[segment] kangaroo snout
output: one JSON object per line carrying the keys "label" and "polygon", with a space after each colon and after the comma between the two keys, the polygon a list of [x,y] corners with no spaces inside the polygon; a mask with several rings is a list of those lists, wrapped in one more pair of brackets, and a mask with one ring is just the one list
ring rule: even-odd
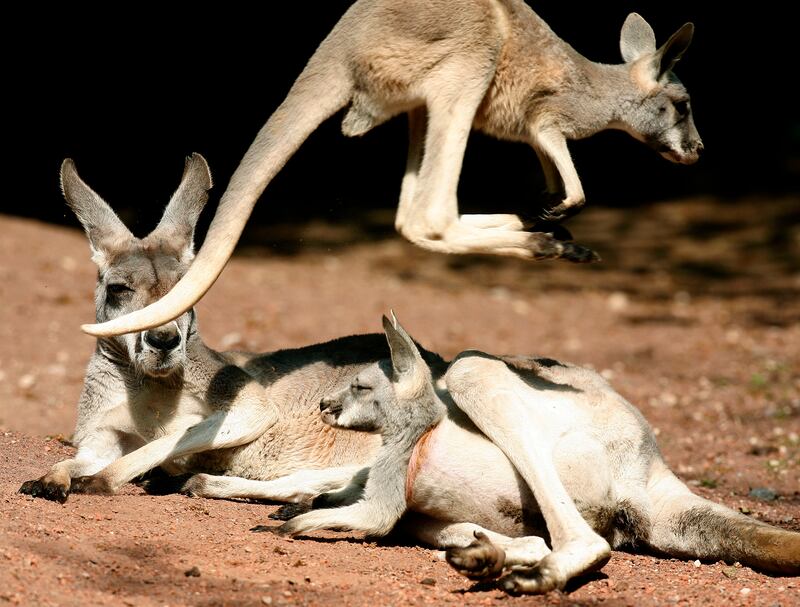
{"label": "kangaroo snout", "polygon": [[173,350],[179,346],[181,341],[181,337],[176,324],[174,321],[169,324],[145,331],[143,337],[145,344],[154,349],[165,352]]}
{"label": "kangaroo snout", "polygon": [[339,412],[342,410],[342,406],[338,398],[332,396],[323,397],[320,401],[319,407],[321,413],[325,413],[325,412],[334,414]]}

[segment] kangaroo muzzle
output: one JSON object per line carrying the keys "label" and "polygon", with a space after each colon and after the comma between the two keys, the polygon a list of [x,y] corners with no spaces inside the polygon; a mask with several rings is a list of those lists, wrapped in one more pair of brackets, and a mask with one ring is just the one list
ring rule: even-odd
{"label": "kangaroo muzzle", "polygon": [[181,336],[177,326],[177,323],[173,321],[165,325],[145,331],[142,338],[145,345],[154,350],[166,353],[171,351],[180,346],[181,340]]}

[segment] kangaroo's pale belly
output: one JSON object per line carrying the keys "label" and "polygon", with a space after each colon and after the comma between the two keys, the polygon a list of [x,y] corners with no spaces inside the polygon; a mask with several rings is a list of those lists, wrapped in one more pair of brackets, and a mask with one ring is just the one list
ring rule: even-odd
{"label": "kangaroo's pale belly", "polygon": [[408,489],[409,509],[443,521],[454,522],[471,522],[510,536],[537,534],[543,531],[538,506],[530,490],[500,449],[478,432],[472,432],[446,419],[434,429],[418,451],[417,467]]}

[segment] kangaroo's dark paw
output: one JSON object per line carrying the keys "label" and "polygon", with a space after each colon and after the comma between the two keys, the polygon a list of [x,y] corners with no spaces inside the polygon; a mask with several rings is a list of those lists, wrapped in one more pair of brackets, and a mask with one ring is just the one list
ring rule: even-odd
{"label": "kangaroo's dark paw", "polygon": [[561,201],[560,203],[546,209],[540,214],[539,219],[545,222],[561,222],[577,214],[581,210],[584,205],[583,203],[577,204],[567,204]]}
{"label": "kangaroo's dark paw", "polygon": [[593,250],[585,246],[573,243],[564,243],[564,248],[559,258],[575,263],[594,263],[602,260],[600,256]]}
{"label": "kangaroo's dark paw", "polygon": [[78,477],[72,480],[71,489],[71,493],[77,493],[101,495],[112,495],[115,491],[109,484],[107,480],[103,477],[94,475],[95,476],[84,476]]}
{"label": "kangaroo's dark paw", "polygon": [[577,263],[588,263],[600,261],[599,255],[591,249],[580,244],[558,240],[548,233],[534,232],[529,232],[527,238],[527,245],[531,253],[531,258],[535,260],[561,259]]}
{"label": "kangaroo's dark paw", "polygon": [[185,492],[188,481],[192,478],[193,474],[183,474],[171,476],[164,473],[159,473],[151,476],[137,483],[148,495],[167,495],[181,493]]}
{"label": "kangaroo's dark paw", "polygon": [[295,517],[310,511],[312,508],[310,504],[306,503],[289,503],[283,505],[267,517],[273,520],[287,521]]}
{"label": "kangaroo's dark paw", "polygon": [[23,483],[18,492],[36,497],[58,502],[62,504],[66,502],[70,491],[70,486],[59,483],[47,481],[45,476],[42,479],[30,480]]}

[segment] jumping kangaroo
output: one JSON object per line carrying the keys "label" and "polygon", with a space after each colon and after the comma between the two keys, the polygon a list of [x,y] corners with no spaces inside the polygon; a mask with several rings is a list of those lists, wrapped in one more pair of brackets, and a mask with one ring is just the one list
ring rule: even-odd
{"label": "jumping kangaroo", "polygon": [[326,119],[347,106],[341,129],[346,136],[359,136],[400,113],[408,114],[410,143],[395,225],[401,234],[420,247],[444,253],[490,253],[533,259],[559,258],[582,263],[599,259],[591,249],[557,239],[549,226],[532,230],[517,216],[506,214],[458,216],[457,186],[467,139],[472,127],[501,139],[526,142],[534,148],[544,172],[549,200],[558,201],[541,216],[551,222],[560,220],[582,208],[584,193],[567,147],[567,140],[587,137],[606,129],[621,129],[649,145],[672,162],[695,163],[703,146],[694,124],[687,91],[671,70],[690,44],[694,27],[687,22],[658,49],[652,28],[635,12],[625,20],[619,41],[624,64],[606,65],[589,61],[561,39],[521,0],[360,0],[354,3],[316,50],[284,100],[260,130],[229,182],[200,253],[185,277],[162,300],[138,312],[98,325],[84,325],[83,330],[95,336],[116,335],[160,326],[189,310],[215,282],[227,261],[260,194],[309,135]]}
{"label": "jumping kangaroo", "polygon": [[601,566],[610,558],[610,548],[645,547],[663,555],[682,558],[736,561],[772,573],[800,575],[800,534],[773,527],[696,496],[667,467],[660,454],[653,433],[643,416],[594,371],[548,359],[497,357],[473,350],[458,355],[441,380],[397,321],[383,318],[392,361],[380,361],[355,374],[350,386],[320,401],[322,419],[332,426],[380,433],[383,445],[367,475],[360,474],[346,490],[314,499],[316,509],[290,519],[277,532],[293,536],[317,529],[357,530],[384,536],[407,513],[404,526],[429,543],[447,549],[446,558],[456,570],[473,579],[501,578],[502,587],[513,593],[538,593],[562,587],[574,576]]}

